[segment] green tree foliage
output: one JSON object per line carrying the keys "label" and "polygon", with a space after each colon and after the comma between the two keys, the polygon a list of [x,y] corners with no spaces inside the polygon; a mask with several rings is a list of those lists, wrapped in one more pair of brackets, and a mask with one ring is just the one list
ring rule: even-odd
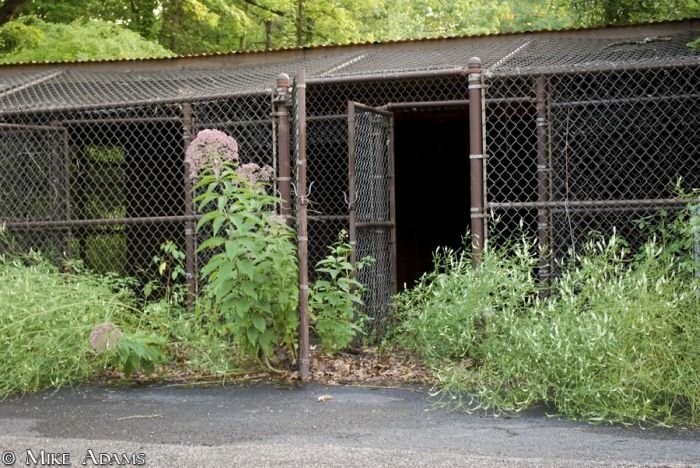
{"label": "green tree foliage", "polygon": [[585,26],[612,24],[620,24],[661,20],[667,20],[696,17],[700,14],[700,1],[696,0],[582,0],[574,1],[562,0],[563,4],[569,7],[578,24]]}
{"label": "green tree foliage", "polygon": [[[700,15],[700,0],[494,0],[486,2],[475,0],[289,0],[64,0],[0,0],[0,24],[29,16],[35,16],[48,24],[69,25],[75,32],[76,24],[85,26],[95,20],[111,22],[136,33],[146,40],[156,42],[166,49],[178,54],[189,54],[368,41],[382,41],[395,39],[460,35],[601,25],[696,17]],[[26,51],[37,45],[36,29],[27,28],[25,23],[14,23],[11,41],[24,43]],[[144,56],[154,54],[144,45],[136,48]],[[94,36],[89,35],[82,43],[89,49]],[[77,53],[69,53],[62,58],[74,59]],[[125,43],[133,44],[136,38],[130,37]]]}
{"label": "green tree foliage", "polygon": [[98,20],[75,21],[68,24],[47,23],[35,17],[23,17],[4,24],[0,29],[0,63],[6,63],[36,61],[49,61],[147,57],[164,57],[173,54],[158,44],[146,40],[136,33],[118,25]]}

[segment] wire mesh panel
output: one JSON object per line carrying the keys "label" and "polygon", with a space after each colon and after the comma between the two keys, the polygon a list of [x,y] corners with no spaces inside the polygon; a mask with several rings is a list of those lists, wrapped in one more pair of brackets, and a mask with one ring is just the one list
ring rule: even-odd
{"label": "wire mesh panel", "polygon": [[487,96],[488,197],[490,206],[502,219],[501,230],[510,231],[521,218],[528,231],[547,241],[554,258],[563,258],[568,252],[578,250],[593,232],[609,236],[616,232],[627,240],[632,248],[639,246],[649,234],[638,226],[657,224],[665,213],[683,207],[676,191],[700,187],[700,141],[697,130],[700,125],[700,66],[679,67],[651,67],[635,69],[533,76],[494,77],[490,80]]}
{"label": "wire mesh panel", "polygon": [[70,231],[64,228],[50,232],[31,233],[32,224],[52,222],[59,223],[68,219],[70,207],[69,157],[66,151],[66,130],[56,126],[38,126],[10,124],[0,124],[0,166],[2,170],[0,174],[0,211],[3,219],[15,226],[24,228],[24,233],[15,239],[15,247],[24,250],[44,250],[47,256],[54,260],[59,259],[70,249]]}
{"label": "wire mesh panel", "polygon": [[392,117],[390,113],[350,102],[348,111],[349,141],[350,152],[349,157],[350,241],[354,251],[353,260],[371,257],[375,262],[363,268],[357,273],[357,279],[368,288],[363,297],[366,314],[374,320],[373,326],[376,330],[380,328],[388,314],[392,296],[395,291],[395,230],[393,200],[393,173],[392,134],[391,129]]}
{"label": "wire mesh panel", "polygon": [[[65,260],[79,260],[90,270],[101,273],[112,272],[146,281],[159,277],[152,258],[162,254],[161,246],[169,241],[185,252],[187,236],[194,236],[191,223],[200,215],[186,207],[188,183],[184,164],[185,136],[194,137],[199,130],[207,128],[219,129],[233,136],[239,143],[241,161],[273,165],[273,143],[270,94],[260,93],[223,99],[143,106],[15,114],[5,116],[5,122],[0,124],[0,160],[3,166],[0,177],[3,189],[0,196],[0,217],[13,244],[21,250],[36,249],[58,265]],[[193,276],[206,258],[190,264]],[[191,109],[190,117],[186,118],[185,107]]]}

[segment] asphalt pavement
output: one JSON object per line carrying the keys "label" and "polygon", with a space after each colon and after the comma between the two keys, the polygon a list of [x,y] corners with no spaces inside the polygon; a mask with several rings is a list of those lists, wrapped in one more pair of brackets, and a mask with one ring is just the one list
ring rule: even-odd
{"label": "asphalt pavement", "polygon": [[416,388],[407,390],[309,385],[291,387],[262,385],[191,388],[164,385],[132,388],[84,387],[10,398],[0,402],[0,466],[277,466],[388,466],[438,467],[443,466],[700,466],[700,430],[645,429],[582,423],[550,417],[540,409],[514,417],[459,413],[437,409],[425,393]]}

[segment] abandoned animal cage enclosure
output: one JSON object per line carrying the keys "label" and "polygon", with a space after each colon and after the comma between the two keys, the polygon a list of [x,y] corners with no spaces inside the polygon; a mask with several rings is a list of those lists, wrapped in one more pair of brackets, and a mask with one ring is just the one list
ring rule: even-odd
{"label": "abandoned animal cage enclosure", "polygon": [[[183,158],[186,146],[200,129],[220,129],[238,140],[242,160],[276,167],[275,190],[286,199],[282,211],[294,217],[293,200],[301,200],[308,223],[308,262],[310,273],[342,230],[350,230],[356,257],[371,255],[377,263],[362,271],[360,279],[369,286],[367,310],[380,326],[394,292],[414,283],[431,265],[433,251],[439,246],[461,247],[468,228],[475,226],[482,245],[493,228],[506,236],[521,226],[546,249],[538,273],[546,279],[551,261],[578,247],[593,230],[608,235],[615,230],[634,245],[645,239],[636,220],[655,221],[662,213],[685,206],[674,191],[675,183],[686,189],[700,188],[700,57],[685,45],[700,34],[698,21],[683,21],[640,26],[413,41],[171,59],[85,63],[29,64],[0,67],[0,220],[5,226],[5,248],[37,249],[52,261],[81,260],[88,269],[145,279],[153,272],[152,259],[165,241],[172,241],[186,253],[187,282],[192,293],[197,289],[197,220]],[[480,57],[481,67],[467,68],[470,57]],[[275,81],[283,72],[292,77],[289,84]]]}

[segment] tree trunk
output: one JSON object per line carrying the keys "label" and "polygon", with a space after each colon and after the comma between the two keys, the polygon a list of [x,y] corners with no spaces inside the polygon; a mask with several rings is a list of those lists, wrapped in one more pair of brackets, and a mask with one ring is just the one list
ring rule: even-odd
{"label": "tree trunk", "polygon": [[0,7],[0,25],[2,25],[13,19],[20,11],[30,0],[6,0]]}

